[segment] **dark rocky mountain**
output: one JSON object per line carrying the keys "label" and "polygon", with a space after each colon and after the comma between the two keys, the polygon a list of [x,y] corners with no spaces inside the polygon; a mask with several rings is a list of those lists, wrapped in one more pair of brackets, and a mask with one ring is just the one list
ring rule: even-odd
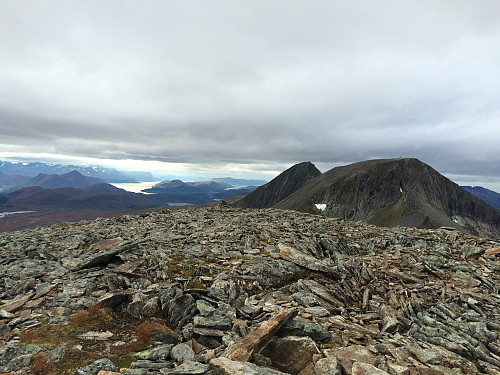
{"label": "dark rocky mountain", "polygon": [[500,211],[460,187],[421,161],[411,158],[371,160],[335,168],[310,181],[300,189],[274,206],[275,208],[290,209],[306,212],[319,212],[316,204],[326,205],[322,214],[331,217],[338,217],[348,220],[362,220],[371,224],[383,226],[401,226],[427,228],[451,227],[467,232],[488,237],[500,237]]}
{"label": "dark rocky mountain", "polygon": [[302,162],[291,167],[266,184],[259,187],[255,191],[233,204],[235,207],[246,208],[263,208],[270,207],[282,200],[302,187],[305,183],[322,174],[311,162]]}
{"label": "dark rocky mountain", "polygon": [[14,174],[34,177],[41,173],[44,174],[64,174],[75,170],[80,172],[83,176],[99,178],[107,182],[120,183],[133,182],[137,182],[138,178],[136,177],[145,178],[141,181],[154,181],[157,179],[148,172],[122,172],[112,168],[105,168],[97,165],[81,166],[70,165],[52,164],[37,162],[24,163],[16,162],[0,161],[0,172],[7,174]]}
{"label": "dark rocky mountain", "polygon": [[494,191],[478,186],[460,186],[464,189],[478,197],[493,206],[498,209],[500,209],[500,194]]}
{"label": "dark rocky mountain", "polygon": [[16,186],[16,190],[23,187],[39,186],[45,189],[53,189],[69,187],[75,188],[79,188],[96,184],[105,183],[102,179],[84,176],[77,171],[72,171],[61,175],[55,174],[50,175],[41,173],[34,177],[24,181],[21,186]]}

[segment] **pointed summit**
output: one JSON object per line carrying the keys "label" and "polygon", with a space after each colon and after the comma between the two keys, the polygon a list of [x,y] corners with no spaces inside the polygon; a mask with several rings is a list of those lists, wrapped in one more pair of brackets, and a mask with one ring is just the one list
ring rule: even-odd
{"label": "pointed summit", "polygon": [[311,162],[302,162],[291,167],[266,184],[261,186],[251,193],[233,204],[233,206],[243,208],[263,208],[270,207],[288,196],[303,186],[307,181],[322,174]]}

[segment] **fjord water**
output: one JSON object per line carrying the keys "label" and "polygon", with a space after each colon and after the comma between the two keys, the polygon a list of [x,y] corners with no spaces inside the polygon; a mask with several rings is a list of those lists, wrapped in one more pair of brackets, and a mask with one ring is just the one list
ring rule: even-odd
{"label": "fjord water", "polygon": [[150,194],[152,193],[148,193],[142,192],[142,190],[150,188],[161,181],[155,181],[151,182],[147,181],[149,182],[128,183],[112,183],[111,185],[115,186],[115,187],[123,189],[130,192],[137,193]]}

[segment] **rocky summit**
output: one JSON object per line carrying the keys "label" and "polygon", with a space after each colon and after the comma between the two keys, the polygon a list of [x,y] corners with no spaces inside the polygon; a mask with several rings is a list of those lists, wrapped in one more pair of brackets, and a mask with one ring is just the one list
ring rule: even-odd
{"label": "rocky summit", "polygon": [[268,208],[286,198],[306,184],[310,180],[321,175],[321,172],[310,162],[302,162],[291,167],[280,174],[275,178],[244,197],[233,204],[233,206],[241,208]]}
{"label": "rocky summit", "polygon": [[210,208],[159,212],[86,221],[0,234],[0,374],[252,374],[257,375],[308,374],[392,374],[500,374],[500,243],[449,229],[382,228],[358,222],[349,222],[323,216],[276,209],[245,210],[220,206]]}
{"label": "rocky summit", "polygon": [[273,208],[288,209],[312,213],[319,213],[319,206],[324,215],[350,220],[362,220],[372,224],[383,226],[401,226],[427,228],[452,227],[471,234],[500,238],[500,211],[462,188],[439,173],[430,166],[414,158],[398,158],[370,160],[334,168],[308,181],[299,189],[274,205]]}

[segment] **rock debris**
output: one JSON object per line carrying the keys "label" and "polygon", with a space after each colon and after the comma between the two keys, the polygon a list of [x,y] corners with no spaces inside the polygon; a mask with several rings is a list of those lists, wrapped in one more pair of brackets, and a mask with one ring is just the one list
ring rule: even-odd
{"label": "rock debris", "polygon": [[500,241],[467,235],[450,229],[385,228],[302,213],[272,209],[244,210],[221,206],[201,209],[165,211],[86,221],[0,234],[0,373],[13,374],[257,374],[327,375],[332,374],[500,374]]}

